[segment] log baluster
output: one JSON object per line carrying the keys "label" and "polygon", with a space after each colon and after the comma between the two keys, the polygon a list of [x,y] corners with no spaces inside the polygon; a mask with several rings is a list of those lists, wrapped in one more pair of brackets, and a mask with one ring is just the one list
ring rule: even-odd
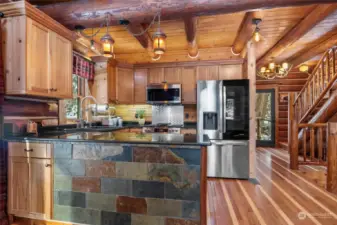
{"label": "log baluster", "polygon": [[307,148],[307,128],[304,128],[303,131],[303,140],[302,138],[303,144],[303,158],[304,162],[306,162]]}
{"label": "log baluster", "polygon": [[327,176],[327,190],[334,193],[337,193],[337,150],[336,145],[337,147],[337,123],[328,123],[327,135],[328,141],[327,139],[328,146],[327,159],[328,157]]}
{"label": "log baluster", "polygon": [[315,131],[313,127],[310,130],[310,160],[313,161],[315,157]]}
{"label": "log baluster", "polygon": [[317,143],[318,149],[318,161],[320,162],[322,161],[323,151],[323,136],[322,127],[319,127],[318,130],[317,142],[319,143]]}

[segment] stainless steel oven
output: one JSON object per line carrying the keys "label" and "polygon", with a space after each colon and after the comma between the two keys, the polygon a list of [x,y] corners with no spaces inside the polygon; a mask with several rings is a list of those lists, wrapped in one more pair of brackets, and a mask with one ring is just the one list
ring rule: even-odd
{"label": "stainless steel oven", "polygon": [[171,84],[163,83],[161,84],[151,84],[147,86],[147,90],[146,95],[148,105],[149,104],[180,104],[181,102],[181,84]]}

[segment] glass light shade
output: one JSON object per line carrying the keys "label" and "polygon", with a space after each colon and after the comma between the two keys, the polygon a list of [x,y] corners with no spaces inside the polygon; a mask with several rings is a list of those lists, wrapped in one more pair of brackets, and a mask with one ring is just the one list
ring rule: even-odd
{"label": "glass light shade", "polygon": [[153,49],[155,54],[161,55],[165,53],[166,47],[166,36],[163,32],[157,31],[153,36]]}
{"label": "glass light shade", "polygon": [[275,68],[275,63],[271,62],[273,63],[269,63],[268,67],[270,70],[274,70]]}
{"label": "glass light shade", "polygon": [[104,57],[109,57],[107,58],[113,57],[114,53],[113,55],[113,46],[115,42],[114,41],[112,37],[108,34],[108,33],[104,35],[101,39],[101,40],[103,47],[103,53]]}
{"label": "glass light shade", "polygon": [[309,66],[305,64],[304,64],[300,66],[299,69],[300,72],[308,72],[309,68]]}
{"label": "glass light shade", "polygon": [[260,71],[261,73],[265,73],[266,71],[266,67],[261,67]]}
{"label": "glass light shade", "polygon": [[283,62],[282,64],[282,68],[286,70],[289,69],[289,64],[287,62]]}
{"label": "glass light shade", "polygon": [[261,39],[261,37],[258,31],[254,31],[253,37],[255,42],[259,42]]}
{"label": "glass light shade", "polygon": [[266,73],[270,73],[271,71],[272,70],[268,69],[267,68]]}

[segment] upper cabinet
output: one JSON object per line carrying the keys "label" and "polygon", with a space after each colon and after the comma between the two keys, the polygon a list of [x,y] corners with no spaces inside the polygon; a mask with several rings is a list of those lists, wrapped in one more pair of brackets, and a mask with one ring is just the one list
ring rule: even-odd
{"label": "upper cabinet", "polygon": [[219,78],[219,68],[216,64],[216,66],[198,66],[197,69],[197,80],[218,80]]}
{"label": "upper cabinet", "polygon": [[1,20],[2,24],[2,32],[5,75],[6,75],[6,95],[29,95],[54,98],[72,98],[72,45],[71,41],[65,38],[43,25],[25,16],[19,16],[6,18]]}
{"label": "upper cabinet", "polygon": [[139,104],[145,104],[146,102],[146,93],[147,83],[148,69],[135,69],[134,72],[134,103]]}
{"label": "upper cabinet", "polygon": [[196,104],[197,89],[196,72],[196,67],[183,67],[182,70],[181,74],[182,96],[182,103],[185,104]]}
{"label": "upper cabinet", "polygon": [[181,83],[181,67],[173,67],[169,68],[164,68],[164,80],[168,83],[174,84],[178,84]]}
{"label": "upper cabinet", "polygon": [[116,70],[116,81],[117,85],[116,87],[117,95],[116,93],[117,101],[118,103],[125,104],[131,104],[133,103],[134,91],[134,79],[133,68],[121,68],[117,67]]}
{"label": "upper cabinet", "polygon": [[243,75],[242,66],[242,64],[238,64],[236,65],[220,65],[219,68],[219,80],[231,80],[242,79]]}
{"label": "upper cabinet", "polygon": [[148,84],[159,83],[161,83],[165,81],[164,70],[164,68],[149,68],[148,79]]}

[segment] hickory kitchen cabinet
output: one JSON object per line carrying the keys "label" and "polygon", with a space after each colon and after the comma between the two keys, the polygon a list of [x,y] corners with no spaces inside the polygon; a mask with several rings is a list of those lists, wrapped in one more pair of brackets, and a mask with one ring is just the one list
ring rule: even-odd
{"label": "hickory kitchen cabinet", "polygon": [[6,95],[29,95],[62,99],[72,97],[72,44],[70,40],[57,33],[52,29],[26,16],[18,16],[16,17],[10,17],[2,19],[2,36],[3,42],[2,44],[4,56],[4,65],[6,80]]}
{"label": "hickory kitchen cabinet", "polygon": [[148,84],[156,84],[163,83],[165,81],[164,68],[149,68],[148,71],[148,80],[147,78]]}
{"label": "hickory kitchen cabinet", "polygon": [[197,100],[197,77],[196,73],[197,71],[196,67],[183,67],[182,70],[181,82],[182,90],[182,103],[185,104],[196,104]]}
{"label": "hickory kitchen cabinet", "polygon": [[217,65],[213,65],[209,66],[198,66],[197,69],[197,80],[218,80],[219,78],[219,66]]}
{"label": "hickory kitchen cabinet", "polygon": [[91,93],[96,99],[99,104],[106,104],[110,103],[119,104],[134,104],[134,70],[132,66],[128,65],[122,65],[118,64],[116,60],[112,59],[108,60],[105,58],[98,57],[97,59],[94,59],[95,63],[95,76],[94,81],[90,88]]}
{"label": "hickory kitchen cabinet", "polygon": [[148,73],[148,69],[138,68],[137,67],[134,71],[134,103],[137,104],[146,104],[146,93],[147,83]]}
{"label": "hickory kitchen cabinet", "polygon": [[36,219],[51,219],[52,207],[52,177],[51,144],[12,143],[11,141],[8,148],[8,213],[15,216]]}

